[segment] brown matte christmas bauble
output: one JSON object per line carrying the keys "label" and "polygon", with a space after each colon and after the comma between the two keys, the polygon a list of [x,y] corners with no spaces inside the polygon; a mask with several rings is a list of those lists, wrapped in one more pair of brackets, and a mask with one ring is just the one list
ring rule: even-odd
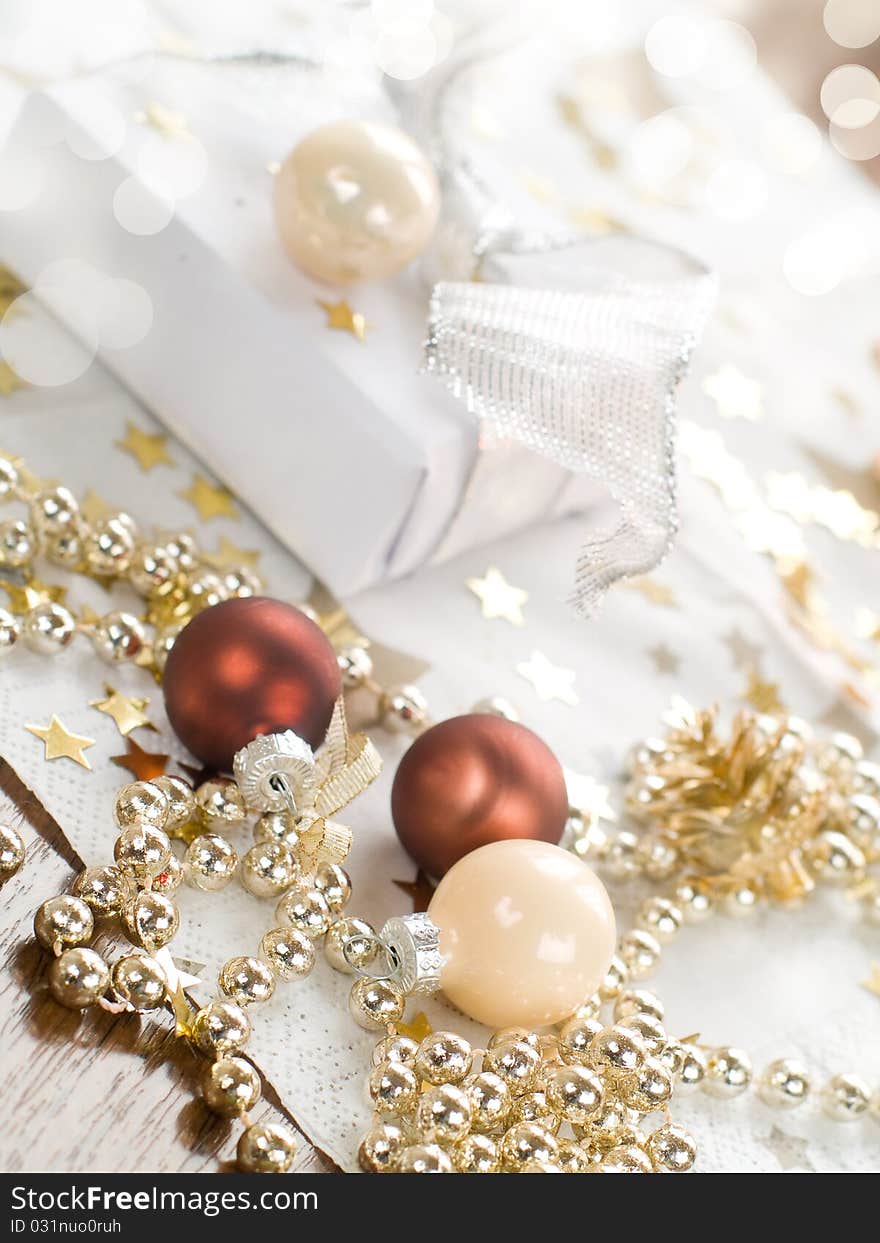
{"label": "brown matte christmas bauble", "polygon": [[498,716],[473,714],[451,718],[431,728],[415,741],[399,765],[392,788],[392,813],[395,829],[405,849],[427,874],[439,877],[466,854],[488,843],[513,839],[532,839],[558,844],[568,816],[568,801],[562,766],[544,742],[528,728]]}
{"label": "brown matte christmas bauble", "polygon": [[184,745],[209,768],[230,772],[234,754],[258,735],[293,730],[315,748],[323,741],[336,699],[341,692],[341,678],[334,649],[320,628],[295,606],[266,598],[254,597],[225,601],[198,614],[178,636],[167,659],[163,681],[165,704],[171,726]]}

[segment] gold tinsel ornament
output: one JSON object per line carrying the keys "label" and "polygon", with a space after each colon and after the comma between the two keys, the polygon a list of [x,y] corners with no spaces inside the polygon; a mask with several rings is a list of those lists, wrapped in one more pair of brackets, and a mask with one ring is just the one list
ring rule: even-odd
{"label": "gold tinsel ornament", "polygon": [[737,713],[726,735],[719,724],[717,709],[697,710],[678,696],[663,721],[669,729],[663,739],[649,739],[637,746],[631,755],[631,778],[626,791],[626,809],[645,834],[639,848],[645,858],[664,853],[675,859],[675,874],[713,898],[732,897],[744,889],[773,902],[799,901],[815,887],[815,877],[830,865],[856,884],[865,863],[862,850],[850,834],[858,829],[850,798],[859,783],[871,787],[864,811],[869,819],[880,809],[873,801],[872,765],[863,764],[857,740],[837,735],[821,745],[814,744],[808,727],[796,717],[773,717],[748,711]]}

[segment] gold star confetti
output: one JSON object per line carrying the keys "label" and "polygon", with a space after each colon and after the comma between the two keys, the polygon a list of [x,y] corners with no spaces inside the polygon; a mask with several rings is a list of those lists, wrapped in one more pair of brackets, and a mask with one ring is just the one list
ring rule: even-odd
{"label": "gold star confetti", "polygon": [[31,579],[23,584],[19,584],[4,580],[0,584],[9,597],[8,603],[10,611],[17,615],[24,615],[37,606],[46,603],[64,603],[68,589],[57,584],[47,585],[36,579]]}
{"label": "gold star confetti", "polygon": [[628,231],[626,225],[618,219],[595,207],[576,206],[569,210],[568,215],[573,225],[579,232],[592,236],[604,236],[612,233]]}
{"label": "gold star confetti", "polygon": [[411,1023],[399,1022],[394,1025],[398,1035],[407,1037],[419,1043],[432,1033],[433,1029],[424,1012],[418,1012]]}
{"label": "gold star confetti", "polygon": [[470,127],[472,134],[476,137],[486,141],[496,142],[506,138],[506,131],[500,120],[488,109],[480,105],[474,105],[471,110],[470,119]]}
{"label": "gold star confetti", "polygon": [[[586,144],[590,158],[601,168],[610,169],[616,165],[618,158],[616,151],[597,134],[587,118],[587,108],[581,105],[581,101],[573,96],[561,94],[556,98],[556,105],[563,122],[578,132]],[[607,104],[608,95],[605,100]]]}
{"label": "gold star confetti", "polygon": [[148,781],[165,774],[170,755],[145,751],[132,737],[126,737],[127,749],[126,754],[111,757],[112,762],[118,766],[126,769],[133,774],[136,780]]}
{"label": "gold star confetti", "polygon": [[663,675],[668,674],[672,675],[678,673],[680,662],[679,657],[664,643],[660,643],[651,648],[647,649],[647,654],[653,662],[657,673]]}
{"label": "gold star confetti", "polygon": [[411,899],[413,913],[425,912],[433,896],[435,887],[423,870],[419,868],[413,881],[393,880],[393,884]]}
{"label": "gold star confetti", "polygon": [[757,666],[752,666],[748,672],[748,684],[741,697],[759,712],[770,715],[779,715],[785,712],[785,708],[779,696],[778,684],[763,679]]}
{"label": "gold star confetti", "polygon": [[86,603],[81,606],[78,612],[78,621],[85,626],[90,627],[98,623],[101,619],[100,615],[92,607]]}
{"label": "gold star confetti", "polygon": [[722,436],[718,431],[702,427],[688,420],[682,420],[679,429],[679,446],[693,473],[716,488],[724,503],[728,508],[735,511],[744,510],[756,504],[759,499],[758,489],[742,462],[728,450]]}
{"label": "gold star confetti", "polygon": [[502,572],[492,565],[482,578],[474,577],[466,579],[466,586],[480,601],[482,616],[487,619],[503,619],[516,626],[524,626],[522,607],[528,600],[529,593],[508,583]]}
{"label": "gold star confetti", "polygon": [[718,415],[727,419],[742,419],[753,422],[762,419],[763,412],[762,386],[756,381],[746,376],[736,367],[731,364],[723,364],[718,370],[704,379],[702,387],[704,392],[714,401]]}
{"label": "gold star confetti", "polygon": [[827,454],[815,445],[803,444],[803,452],[824,476],[831,488],[851,495],[867,510],[872,513],[878,503],[877,479],[874,470],[874,464],[870,459],[852,467]]}
{"label": "gold star confetti", "polygon": [[872,707],[871,701],[856,685],[851,682],[843,682],[840,687],[841,692],[843,696],[859,707],[868,710]]}
{"label": "gold star confetti", "polygon": [[203,560],[215,568],[223,570],[228,569],[235,569],[243,566],[252,569],[256,569],[261,555],[258,550],[248,550],[239,547],[225,536],[220,536],[217,548],[214,553],[204,555]]}
{"label": "gold star confetti", "polygon": [[543,653],[533,649],[529,660],[516,664],[516,672],[532,685],[539,698],[545,702],[557,700],[572,706],[579,704],[579,698],[574,689],[575,671],[553,665]]}
{"label": "gold star confetti", "polygon": [[68,730],[56,715],[52,714],[49,726],[25,725],[26,730],[44,742],[45,749],[44,758],[49,761],[61,758],[67,758],[90,771],[91,765],[84,754],[85,750],[95,744],[94,740],[74,733]]}
{"label": "gold star confetti", "polygon": [[145,698],[131,698],[118,692],[111,686],[105,683],[105,698],[89,701],[90,706],[107,715],[113,719],[124,738],[135,729],[143,727],[156,730],[144,712],[150,701]]}
{"label": "gold star confetti", "polygon": [[15,391],[29,387],[27,383],[19,376],[5,360],[0,359],[0,394],[4,397],[10,396]]}
{"label": "gold star confetti", "polygon": [[861,982],[861,986],[870,992],[880,997],[880,965],[871,965],[869,977]]}
{"label": "gold star confetti", "polygon": [[173,958],[168,946],[164,947],[152,956],[159,964],[165,974],[165,981],[172,992],[177,988],[192,988],[201,983],[201,977],[193,972],[205,971],[205,966],[203,962],[190,962],[188,958]]}
{"label": "gold star confetti", "polygon": [[137,123],[149,125],[165,138],[170,139],[191,139],[192,135],[188,128],[187,119],[183,114],[175,112],[159,102],[150,102],[143,110],[136,112],[134,118]]}
{"label": "gold star confetti", "polygon": [[193,505],[202,520],[207,521],[217,517],[238,518],[239,514],[231,493],[222,485],[212,483],[197,472],[193,477],[193,481],[188,489],[178,494]]}
{"label": "gold star confetti", "polygon": [[723,641],[730,651],[734,666],[738,669],[744,669],[757,666],[763,651],[761,646],[750,641],[740,630],[736,628],[723,637]]}
{"label": "gold star confetti", "polygon": [[593,822],[602,819],[612,821],[617,820],[617,815],[609,800],[609,786],[599,783],[592,775],[579,773],[565,766],[563,770],[569,804],[571,808],[578,812],[583,819]]}
{"label": "gold star confetti", "polygon": [[6,265],[0,265],[0,319],[8,312],[13,302],[24,293],[28,292],[27,286]]}
{"label": "gold star confetti", "polygon": [[816,578],[816,574],[806,562],[799,561],[789,565],[782,563],[778,567],[781,580],[786,590],[801,607],[808,609],[815,607],[816,599],[814,587]]}
{"label": "gold star confetti", "polygon": [[539,202],[546,203],[553,202],[558,196],[558,191],[552,180],[545,176],[530,170],[526,169],[521,171],[520,176],[521,183],[529,195]]}
{"label": "gold star confetti", "polygon": [[317,298],[318,305],[325,311],[327,317],[326,326],[332,329],[350,332],[359,341],[363,342],[366,338],[366,333],[369,326],[365,317],[361,312],[353,311],[348,302],[344,299],[336,303],[331,303]]}
{"label": "gold star confetti", "polygon": [[861,607],[856,611],[855,624],[855,632],[858,637],[874,640],[880,639],[880,614],[868,608]]}
{"label": "gold star confetti", "polygon": [[127,420],[125,437],[116,443],[117,447],[133,456],[143,471],[148,472],[159,464],[173,465],[175,464],[168,452],[167,445],[168,437],[160,433],[146,433],[133,423]]}
{"label": "gold star confetti", "polygon": [[640,576],[623,581],[624,586],[641,594],[652,603],[661,607],[677,608],[677,600],[671,588],[647,576]]}
{"label": "gold star confetti", "polygon": [[775,1157],[783,1171],[799,1169],[815,1173],[815,1169],[810,1159],[808,1143],[805,1138],[789,1134],[774,1125],[768,1136],[758,1137],[761,1144]]}
{"label": "gold star confetti", "polygon": [[80,503],[80,512],[88,524],[94,524],[109,516],[113,511],[112,507],[99,495],[90,488],[83,496]]}
{"label": "gold star confetti", "polygon": [[846,414],[850,417],[857,417],[861,415],[862,411],[855,397],[847,390],[838,387],[831,390],[831,396]]}

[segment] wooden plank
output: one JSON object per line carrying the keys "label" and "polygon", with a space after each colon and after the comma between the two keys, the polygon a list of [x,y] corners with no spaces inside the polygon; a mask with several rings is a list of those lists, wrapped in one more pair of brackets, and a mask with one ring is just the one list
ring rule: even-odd
{"label": "wooden plank", "polygon": [[[47,992],[46,975],[49,959],[32,938],[32,915],[41,902],[67,888],[82,865],[56,823],[6,763],[0,759],[0,820],[19,826],[27,841],[28,856],[23,868],[0,889],[0,1149],[0,1172],[140,1172],[161,1173],[233,1171],[234,1149],[241,1126],[214,1117],[193,1094],[200,1060],[184,1042],[174,1037],[170,1016],[111,1015],[97,1008],[80,1014],[58,1006]],[[294,1172],[334,1172],[338,1168],[309,1141],[269,1087],[252,1120],[285,1122],[296,1129],[300,1143]]]}

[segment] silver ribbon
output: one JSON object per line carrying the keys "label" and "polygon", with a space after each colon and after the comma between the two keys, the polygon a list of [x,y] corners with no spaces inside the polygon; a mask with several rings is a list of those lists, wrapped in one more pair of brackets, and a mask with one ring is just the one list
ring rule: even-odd
{"label": "silver ribbon", "polygon": [[[424,368],[438,377],[474,416],[502,438],[513,440],[577,474],[586,474],[605,486],[620,509],[614,529],[593,533],[580,548],[571,603],[580,614],[591,613],[609,586],[622,577],[649,572],[666,553],[677,528],[675,485],[675,394],[714,298],[715,279],[662,248],[627,238],[613,244],[584,242],[526,255],[498,254],[482,267],[494,276],[492,283],[439,282],[432,291]],[[642,275],[626,276],[623,264],[607,263],[609,249],[628,263],[642,254]],[[665,266],[675,257],[677,270],[665,279],[648,277],[651,266]]]}

